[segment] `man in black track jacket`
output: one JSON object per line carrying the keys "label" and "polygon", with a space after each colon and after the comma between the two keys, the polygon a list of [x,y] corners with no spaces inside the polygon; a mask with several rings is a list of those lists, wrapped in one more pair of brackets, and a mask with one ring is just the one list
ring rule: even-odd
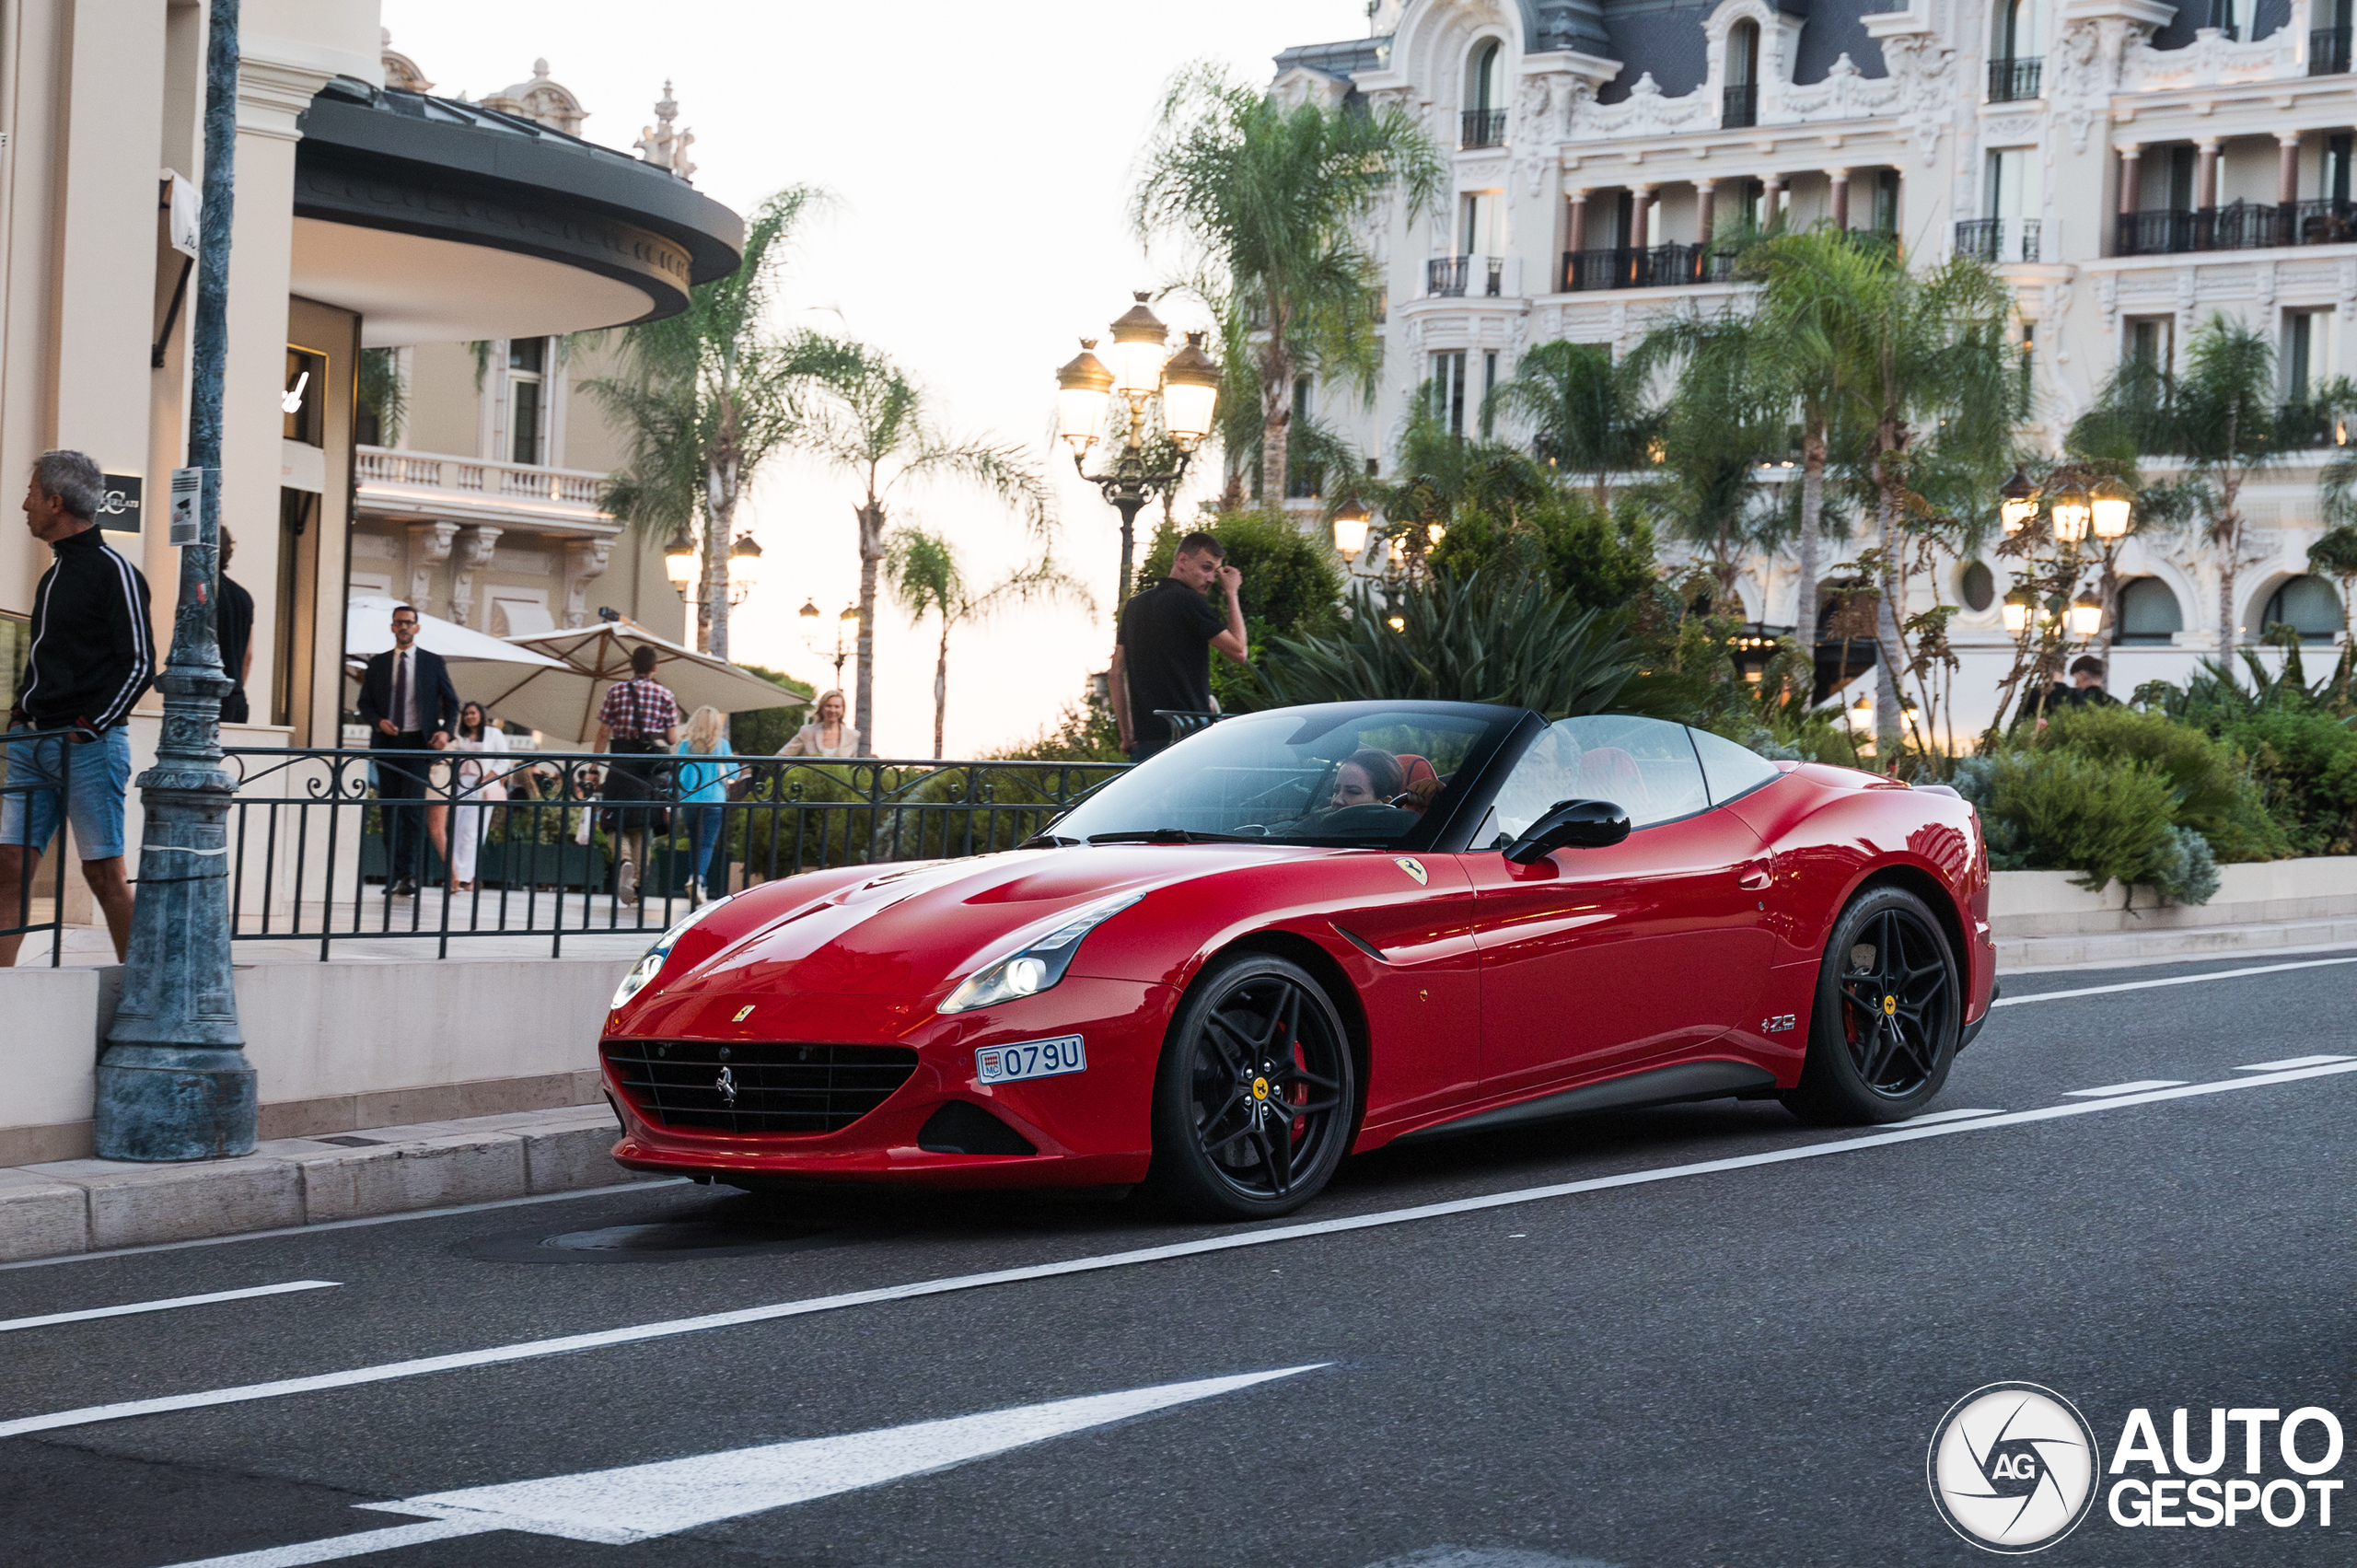
{"label": "man in black track jacket", "polygon": [[[124,800],[132,764],[126,718],[155,676],[148,589],[138,569],[107,544],[93,517],[104,491],[101,471],[87,454],[60,449],[37,459],[23,506],[32,536],[51,545],[54,561],[36,587],[26,670],[8,724],[11,734],[69,730],[70,734],[8,741],[8,794],[0,797],[0,927],[26,924],[41,861],[62,819],[70,823],[87,881],[107,921],[119,959],[125,957],[134,900],[124,863]],[[0,967],[14,966],[20,935],[0,934]]]}

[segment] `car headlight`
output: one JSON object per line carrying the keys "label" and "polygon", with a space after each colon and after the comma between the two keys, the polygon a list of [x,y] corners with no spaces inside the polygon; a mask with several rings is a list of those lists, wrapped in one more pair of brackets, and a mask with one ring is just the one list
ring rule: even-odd
{"label": "car headlight", "polygon": [[676,943],[693,925],[717,910],[729,900],[725,898],[703,905],[683,917],[662,934],[621,981],[610,1005],[610,1009],[619,1009],[656,977]]}
{"label": "car headlight", "polygon": [[938,1014],[957,1014],[1038,993],[1061,982],[1086,935],[1107,919],[1137,902],[1143,895],[1130,895],[1098,901],[1068,915],[1044,934],[1026,940],[1021,947],[984,965],[962,981],[936,1009]]}

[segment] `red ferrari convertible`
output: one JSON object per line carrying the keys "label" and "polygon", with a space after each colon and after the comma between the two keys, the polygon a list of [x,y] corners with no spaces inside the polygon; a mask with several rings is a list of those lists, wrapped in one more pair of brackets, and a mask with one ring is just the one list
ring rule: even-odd
{"label": "red ferrari convertible", "polygon": [[1620,715],[1563,719],[1493,705],[1399,701],[1283,708],[1223,721],[1109,782],[1016,851],[972,858],[816,872],[762,885],[703,908],[665,934],[619,987],[600,1047],[625,1166],[758,1189],[819,1180],[934,1186],[1147,1184],[1194,1213],[1234,1219],[1283,1214],[1318,1193],[1346,1153],[1609,1109],[1728,1097],[1773,1098],[1814,1121],[1885,1123],[1919,1112],[1985,1014],[1994,983],[1985,851],[1974,810],[1955,795],[1837,768],[1770,761],[1721,738],[1673,723]]}

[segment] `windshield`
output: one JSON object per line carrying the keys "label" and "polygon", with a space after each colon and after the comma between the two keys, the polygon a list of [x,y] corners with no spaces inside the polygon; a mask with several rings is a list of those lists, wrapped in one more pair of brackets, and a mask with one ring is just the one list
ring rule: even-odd
{"label": "windshield", "polygon": [[1200,835],[1288,842],[1387,846],[1409,839],[1462,767],[1484,761],[1524,715],[1517,710],[1467,705],[1445,712],[1370,703],[1279,710],[1228,718],[1162,752],[1105,786],[1049,830],[1059,839],[1101,842],[1115,838]]}

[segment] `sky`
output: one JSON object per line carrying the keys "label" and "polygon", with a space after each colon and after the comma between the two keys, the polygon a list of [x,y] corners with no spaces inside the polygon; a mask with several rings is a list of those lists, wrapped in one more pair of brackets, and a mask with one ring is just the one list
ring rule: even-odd
{"label": "sky", "polygon": [[[1067,447],[1051,440],[1055,369],[1130,304],[1130,291],[1168,282],[1181,259],[1141,249],[1125,218],[1132,171],[1168,77],[1190,61],[1212,59],[1250,82],[1267,81],[1278,49],[1365,34],[1364,0],[1197,0],[1181,7],[1110,0],[914,0],[859,6],[821,0],[703,0],[651,7],[636,0],[383,0],[392,41],[443,93],[478,98],[528,78],[537,56],[588,109],[585,137],[627,149],[650,124],[666,79],[673,85],[699,190],[745,214],[780,187],[808,182],[832,193],[830,209],[803,228],[776,313],[781,330],[804,325],[857,337],[894,355],[924,388],[951,434],[1023,444],[1056,482],[1055,557],[1095,593],[1098,609],[1023,608],[952,635],[946,755],[965,757],[1033,738],[1109,663],[1119,550],[1118,514],[1074,474]],[[857,598],[858,563],[852,481],[788,458],[758,483],[745,509],[763,552],[763,582],[732,621],[733,655],[825,684],[832,666],[805,646],[798,608],[815,600],[831,647],[834,614]],[[916,626],[887,598],[878,607],[874,750],[890,758],[931,755],[937,624]],[[947,487],[911,494],[894,517],[946,533],[962,552],[971,580],[987,585],[1038,556],[1043,546],[1004,508],[971,491]],[[1179,515],[1213,486],[1191,481]]]}

